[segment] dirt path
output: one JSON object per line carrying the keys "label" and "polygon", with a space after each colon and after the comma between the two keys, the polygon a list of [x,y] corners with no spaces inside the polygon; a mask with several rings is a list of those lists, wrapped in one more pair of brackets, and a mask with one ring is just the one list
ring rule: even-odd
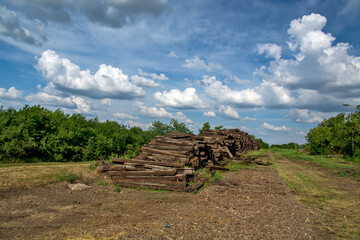
{"label": "dirt path", "polygon": [[78,192],[71,192],[65,183],[61,183],[31,190],[14,189],[0,192],[0,239],[160,239],[326,239],[325,233],[315,227],[321,224],[322,218],[314,211],[298,203],[288,188],[281,180],[276,171],[265,168],[256,169],[243,169],[238,172],[225,174],[225,179],[218,182],[196,194],[173,192],[159,192],[130,189],[122,189],[119,193],[114,191],[113,186],[99,186],[97,182],[93,182],[91,189]]}

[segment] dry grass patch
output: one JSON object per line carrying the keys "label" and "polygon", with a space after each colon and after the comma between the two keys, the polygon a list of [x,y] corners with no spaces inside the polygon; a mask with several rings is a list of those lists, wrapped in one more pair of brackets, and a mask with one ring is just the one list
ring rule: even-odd
{"label": "dry grass patch", "polygon": [[73,182],[80,179],[88,179],[93,177],[94,170],[91,170],[89,167],[90,163],[50,163],[46,164],[42,163],[43,164],[0,164],[0,189],[19,188],[29,188],[43,186],[54,183],[64,181],[69,182]]}

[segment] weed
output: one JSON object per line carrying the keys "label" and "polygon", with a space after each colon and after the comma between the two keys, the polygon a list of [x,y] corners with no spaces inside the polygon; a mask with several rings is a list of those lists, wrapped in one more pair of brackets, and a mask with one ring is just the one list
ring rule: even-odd
{"label": "weed", "polygon": [[120,185],[116,184],[114,186],[114,192],[118,192],[119,193],[121,191],[122,187]]}
{"label": "weed", "polygon": [[251,164],[249,165],[241,163],[230,163],[225,166],[225,167],[230,169],[231,172],[236,172],[243,168],[247,168],[252,167],[257,165],[255,164]]}
{"label": "weed", "polygon": [[53,179],[52,183],[62,182],[65,181],[69,183],[73,183],[76,180],[80,179],[82,176],[78,174],[76,174],[70,171],[69,171],[64,170],[57,174],[56,175],[54,179]]}
{"label": "weed", "polygon": [[97,184],[100,186],[106,186],[109,185],[105,182],[103,181],[101,181]]}

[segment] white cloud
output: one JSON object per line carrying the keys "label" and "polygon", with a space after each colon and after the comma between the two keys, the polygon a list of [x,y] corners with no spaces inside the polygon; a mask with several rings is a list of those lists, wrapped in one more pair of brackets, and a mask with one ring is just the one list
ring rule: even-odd
{"label": "white cloud", "polygon": [[130,115],[125,113],[114,113],[113,116],[118,119],[122,119],[123,121],[123,119],[128,120],[135,120],[135,121],[139,120],[139,117]]}
{"label": "white cloud", "polygon": [[203,113],[203,115],[208,117],[215,118],[216,116],[216,115],[213,111],[210,111]]}
{"label": "white cloud", "polygon": [[292,98],[290,92],[290,91],[282,86],[278,86],[276,83],[265,81],[264,80],[260,86],[255,88],[255,90],[259,95],[260,93],[264,106],[265,106],[269,108],[279,108],[291,106],[294,102],[293,96]]}
{"label": "white cloud", "polygon": [[74,96],[64,97],[60,96],[52,95],[46,92],[39,92],[37,93],[26,96],[25,100],[29,102],[31,102],[35,104],[40,104],[49,106],[62,107],[69,109],[73,109],[76,112],[87,114],[91,114],[92,112],[89,102],[88,104],[83,98]]}
{"label": "white cloud", "polygon": [[144,106],[144,103],[140,102],[135,102],[133,105],[135,110],[141,114],[141,115],[152,118],[174,118],[174,116],[170,113],[165,110],[165,108],[159,107],[161,108],[154,107],[150,107]]}
{"label": "white cloud", "polygon": [[300,136],[305,136],[308,134],[303,131],[297,131],[296,134]]}
{"label": "white cloud", "polygon": [[[335,38],[329,33],[325,33],[321,30],[326,26],[326,18],[318,14],[310,14],[298,19],[291,21],[288,31],[290,37],[289,48],[293,51],[293,55],[288,59],[275,58],[267,67],[263,66],[259,69],[259,73],[268,84],[268,86],[276,86],[278,92],[275,96],[282,97],[271,104],[270,107],[278,105],[283,106],[292,106],[297,108],[318,110],[321,111],[341,111],[342,101],[351,101],[356,97],[360,95],[360,57],[351,56],[348,51],[350,47],[347,43],[339,43],[333,45]],[[268,103],[270,98],[264,99],[264,104]]]}
{"label": "white cloud", "polygon": [[304,123],[319,123],[327,117],[329,115],[319,112],[310,112],[306,109],[291,109],[287,116],[295,122]]}
{"label": "white cloud", "polygon": [[137,121],[130,120],[126,122],[126,125],[130,126],[130,128],[133,127],[138,127],[143,129],[147,129],[151,126],[153,125],[150,123],[144,124]]}
{"label": "white cloud", "polygon": [[180,112],[176,112],[176,115],[175,113],[174,118],[181,122],[185,122],[190,124],[194,122],[188,118],[184,113]]}
{"label": "white cloud", "polygon": [[164,87],[160,84],[155,82],[154,80],[143,77],[136,75],[132,76],[131,75],[131,80],[135,85],[139,87],[144,87],[153,88]]}
{"label": "white cloud", "polygon": [[164,73],[160,73],[159,75],[155,73],[149,73],[145,72],[141,69],[138,69],[138,71],[139,75],[147,77],[151,77],[154,80],[169,80],[168,76],[167,78],[166,75]]}
{"label": "white cloud", "polygon": [[275,44],[272,44],[268,43],[266,44],[259,44],[257,45],[257,49],[259,54],[263,54],[265,53],[267,57],[272,57],[276,60],[279,60],[281,57],[281,47]]}
{"label": "white cloud", "polygon": [[231,108],[233,107],[221,105],[219,109],[219,112],[224,115],[224,116],[234,120],[239,120],[240,118],[238,114],[235,109]]}
{"label": "white cloud", "polygon": [[206,93],[211,97],[217,100],[221,103],[232,104],[238,107],[255,107],[263,105],[262,98],[260,94],[253,89],[248,89],[236,91],[231,89],[227,85],[223,85],[222,82],[218,81],[215,76],[209,77],[205,75],[200,83],[204,86]]}
{"label": "white cloud", "polygon": [[36,40],[34,36],[32,36],[29,30],[20,26],[18,17],[14,11],[9,10],[5,7],[4,6],[0,6],[0,34],[10,37],[17,41],[26,43],[31,44],[40,44],[40,42]]}
{"label": "white cloud", "polygon": [[194,56],[194,58],[192,59],[186,59],[185,62],[182,66],[186,68],[191,68],[200,69],[198,70],[204,69],[209,72],[216,70],[219,70],[223,68],[220,64],[213,63],[211,62],[208,64],[203,60],[198,57],[199,56]]}
{"label": "white cloud", "polygon": [[22,92],[18,90],[15,89],[15,87],[11,87],[7,90],[4,88],[0,88],[0,98],[7,100],[20,100],[24,97],[22,97]]}
{"label": "white cloud", "polygon": [[265,122],[264,122],[262,126],[264,128],[268,130],[275,131],[290,131],[290,129],[284,125],[281,127],[276,127]]}
{"label": "white cloud", "polygon": [[90,72],[90,70],[80,70],[79,66],[71,62],[65,58],[60,58],[53,50],[48,50],[43,52],[38,61],[37,67],[45,78],[54,84],[57,89],[94,98],[132,99],[146,95],[142,88],[136,86],[129,81],[128,76],[124,74],[119,68],[105,65],[101,65],[98,71],[93,76]]}
{"label": "white cloud", "polygon": [[196,88],[187,88],[182,92],[177,89],[173,89],[169,92],[165,91],[161,92],[157,92],[154,94],[154,98],[158,101],[161,106],[169,106],[174,108],[183,109],[191,109],[200,108],[204,107],[204,103],[199,97],[196,92]]}
{"label": "white cloud", "polygon": [[104,98],[106,99],[101,99],[100,102],[101,105],[107,106],[111,106],[112,105],[111,100],[112,99]]}
{"label": "white cloud", "polygon": [[173,51],[171,51],[168,55],[168,57],[174,58],[178,59],[179,58],[177,54]]}

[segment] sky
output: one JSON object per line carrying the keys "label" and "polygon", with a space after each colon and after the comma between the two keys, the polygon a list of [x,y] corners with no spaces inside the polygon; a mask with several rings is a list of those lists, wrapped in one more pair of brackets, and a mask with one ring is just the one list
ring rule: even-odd
{"label": "sky", "polygon": [[0,105],[17,109],[26,105],[40,105],[52,110],[60,108],[66,113],[80,113],[89,118],[97,117],[101,120],[112,120],[131,127],[136,125],[146,130],[155,120],[169,123],[172,118],[185,123],[196,135],[204,122],[209,122],[212,127],[238,128],[274,145],[293,142],[303,144],[308,131],[324,119],[335,116],[341,112],[351,112],[351,107],[343,107],[344,102],[354,107],[360,103],[360,0],[213,0],[91,0],[56,0],[0,0]]}

